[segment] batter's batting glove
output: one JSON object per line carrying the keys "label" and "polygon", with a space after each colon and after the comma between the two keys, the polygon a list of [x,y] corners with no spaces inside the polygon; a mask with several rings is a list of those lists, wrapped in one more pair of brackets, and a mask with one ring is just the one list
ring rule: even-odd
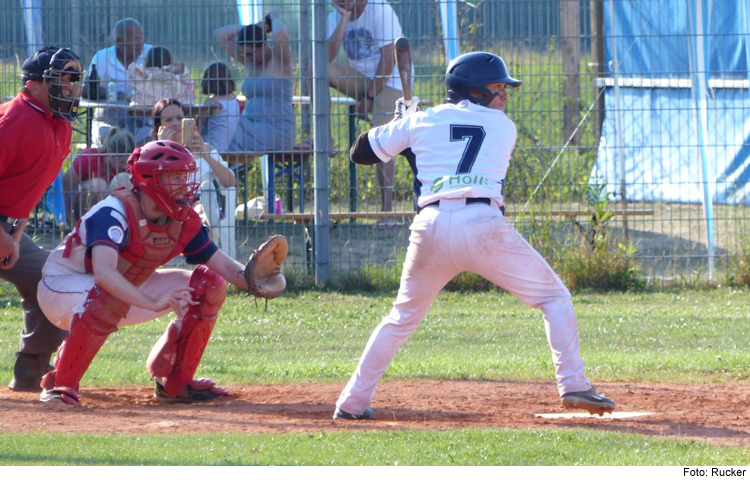
{"label": "batter's batting glove", "polygon": [[412,97],[412,98],[408,107],[405,102],[403,96],[396,101],[394,113],[394,120],[398,120],[406,116],[411,115],[420,111],[420,101],[418,97]]}

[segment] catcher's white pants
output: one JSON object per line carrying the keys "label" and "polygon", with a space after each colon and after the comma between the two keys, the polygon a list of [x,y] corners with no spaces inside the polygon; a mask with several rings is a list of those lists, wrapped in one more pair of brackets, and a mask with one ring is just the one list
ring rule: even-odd
{"label": "catcher's white pants", "polygon": [[[52,324],[63,330],[69,331],[72,318],[75,313],[84,313],[83,303],[86,301],[88,293],[95,284],[93,275],[87,274],[71,274],[65,275],[43,277],[38,286],[38,302],[43,312]],[[191,272],[186,270],[178,269],[159,269],[147,279],[139,288],[143,293],[157,300],[169,291],[180,286],[188,286]],[[132,306],[119,326],[123,327],[150,321],[171,312],[171,309],[156,312]]]}
{"label": "catcher's white pants", "polygon": [[469,271],[480,275],[516,296],[529,306],[542,310],[556,373],[559,393],[589,390],[590,386],[579,352],[578,328],[569,292],[550,266],[515,230],[495,204],[489,205],[478,203],[466,205],[464,199],[441,200],[439,206],[426,207],[417,215],[411,227],[411,236],[397,297],[392,309],[372,333],[356,370],[337,401],[337,408],[355,414],[363,412],[373,400],[377,384],[397,352],[420,323],[437,295],[450,280],[463,271]]}

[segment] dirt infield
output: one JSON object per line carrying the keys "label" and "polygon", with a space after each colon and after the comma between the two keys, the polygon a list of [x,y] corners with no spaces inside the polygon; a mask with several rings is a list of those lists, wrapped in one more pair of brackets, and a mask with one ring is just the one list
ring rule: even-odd
{"label": "dirt infield", "polygon": [[653,412],[653,415],[624,419],[579,418],[575,419],[539,419],[533,414],[563,412],[552,383],[493,381],[389,381],[381,384],[373,406],[375,420],[367,422],[334,421],[330,418],[342,384],[260,385],[229,386],[231,396],[205,404],[163,404],[155,401],[150,388],[83,388],[81,395],[82,407],[77,408],[41,403],[35,393],[14,393],[6,389],[0,390],[0,432],[5,433],[36,432],[109,434],[284,433],[306,433],[318,431],[362,430],[439,429],[502,427],[522,429],[537,428],[578,428],[707,441],[713,444],[750,447],[750,384],[616,383],[600,383],[596,388],[616,400],[618,411]]}

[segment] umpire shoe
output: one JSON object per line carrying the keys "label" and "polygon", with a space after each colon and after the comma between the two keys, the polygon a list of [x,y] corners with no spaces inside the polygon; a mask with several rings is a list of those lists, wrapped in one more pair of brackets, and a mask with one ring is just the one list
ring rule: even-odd
{"label": "umpire shoe", "polygon": [[341,420],[339,419],[348,420],[371,420],[373,417],[373,413],[372,409],[368,407],[362,413],[358,414],[354,414],[346,412],[337,408],[334,413],[333,418],[335,420]]}
{"label": "umpire shoe", "polygon": [[8,385],[8,389],[19,392],[42,392],[41,383],[42,377],[49,371],[54,370],[54,366],[48,365],[52,354],[39,355],[17,352],[16,359],[13,372],[14,376]]}
{"label": "umpire shoe", "polygon": [[224,396],[213,392],[209,389],[198,390],[188,385],[185,390],[179,396],[172,396],[167,394],[163,386],[158,382],[156,382],[154,396],[159,402],[170,403],[190,403],[203,402]]}
{"label": "umpire shoe", "polygon": [[570,392],[563,394],[561,398],[563,406],[568,409],[586,410],[591,414],[597,414],[601,416],[605,413],[611,413],[615,408],[615,404],[613,400],[601,394],[597,394],[593,387],[588,390],[581,392]]}

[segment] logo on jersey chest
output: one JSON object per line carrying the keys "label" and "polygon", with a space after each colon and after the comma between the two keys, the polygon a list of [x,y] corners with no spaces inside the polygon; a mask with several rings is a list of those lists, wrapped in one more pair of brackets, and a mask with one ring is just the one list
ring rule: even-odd
{"label": "logo on jersey chest", "polygon": [[[437,193],[444,189],[449,190],[458,189],[473,185],[482,186],[490,186],[497,183],[484,176],[469,174],[462,174],[460,175],[446,176],[436,179],[430,187],[430,192]],[[501,188],[504,181],[500,181]]]}
{"label": "logo on jersey chest", "polygon": [[153,244],[156,246],[161,246],[168,245],[172,243],[171,239],[168,237],[156,237],[154,238],[153,239]]}

